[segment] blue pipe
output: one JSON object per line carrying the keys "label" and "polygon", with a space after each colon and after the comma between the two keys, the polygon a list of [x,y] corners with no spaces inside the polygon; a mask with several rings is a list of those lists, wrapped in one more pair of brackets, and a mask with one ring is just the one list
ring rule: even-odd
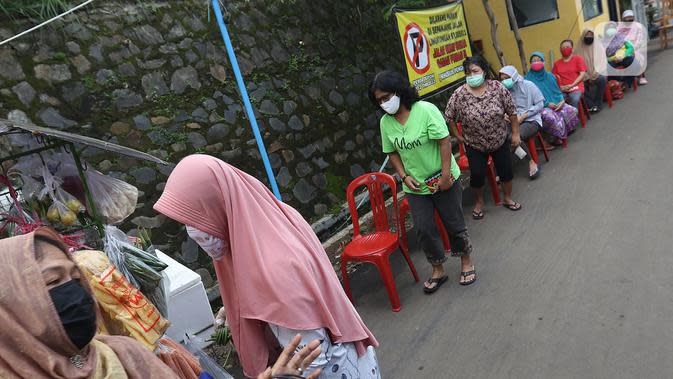
{"label": "blue pipe", "polygon": [[219,3],[219,0],[212,0],[214,10],[217,20],[227,51],[237,83],[245,108],[254,135],[257,142],[258,148],[263,161],[272,190],[277,199],[282,200],[268,156],[252,107],[246,87],[237,60],[231,40],[225,23],[223,17]]}

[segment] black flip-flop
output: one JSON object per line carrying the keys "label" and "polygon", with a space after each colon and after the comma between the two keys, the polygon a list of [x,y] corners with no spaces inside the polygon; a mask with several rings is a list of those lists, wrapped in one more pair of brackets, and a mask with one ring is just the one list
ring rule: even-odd
{"label": "black flip-flop", "polygon": [[427,281],[430,285],[435,284],[436,284],[434,287],[430,288],[424,286],[424,292],[427,294],[431,294],[437,291],[441,285],[448,281],[448,276],[445,275],[439,278],[431,278]]}
{"label": "black flip-flop", "polygon": [[472,284],[476,281],[477,276],[476,275],[476,269],[475,271],[473,267],[473,270],[465,272],[461,272],[461,278],[466,278],[473,275],[473,279],[471,281],[467,282],[459,282],[460,285],[466,286]]}
{"label": "black flip-flop", "polygon": [[504,207],[512,211],[518,211],[522,209],[522,205],[516,202],[510,204],[504,203],[503,206]]}
{"label": "black flip-flop", "polygon": [[478,212],[474,211],[473,210],[472,215],[473,219],[476,220],[480,220],[484,218],[484,214],[483,211]]}

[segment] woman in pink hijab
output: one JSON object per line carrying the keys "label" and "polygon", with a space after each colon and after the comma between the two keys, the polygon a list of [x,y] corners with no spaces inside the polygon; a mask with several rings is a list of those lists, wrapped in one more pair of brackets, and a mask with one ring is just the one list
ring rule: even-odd
{"label": "woman in pink hijab", "polygon": [[322,372],[319,378],[381,378],[374,350],[378,343],[344,293],[333,268],[321,244],[307,223],[296,210],[280,201],[257,179],[216,158],[204,155],[193,155],[185,158],[178,164],[168,179],[165,190],[153,209],[187,226],[188,234],[213,258],[228,324],[245,374],[253,378],[267,369],[271,346],[265,337],[265,331],[269,328],[283,348],[289,344],[297,333],[302,335],[302,346],[318,338],[322,343],[322,354],[308,367],[300,367],[297,374],[305,376],[320,368]]}

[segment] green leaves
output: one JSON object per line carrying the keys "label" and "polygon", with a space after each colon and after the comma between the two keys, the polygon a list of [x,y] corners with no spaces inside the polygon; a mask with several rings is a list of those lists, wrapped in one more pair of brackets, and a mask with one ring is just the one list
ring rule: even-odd
{"label": "green leaves", "polygon": [[397,7],[404,8],[411,8],[422,7],[428,4],[428,0],[400,0],[392,3],[384,8],[384,12],[383,16],[386,21],[389,21],[392,14],[393,8]]}
{"label": "green leaves", "polygon": [[51,18],[71,8],[71,3],[66,0],[0,0],[0,12],[10,19],[23,18],[34,18],[43,21]]}

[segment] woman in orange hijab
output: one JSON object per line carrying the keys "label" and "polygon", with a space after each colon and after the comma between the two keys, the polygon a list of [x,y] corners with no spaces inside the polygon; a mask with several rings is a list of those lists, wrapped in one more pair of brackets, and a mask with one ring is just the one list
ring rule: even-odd
{"label": "woman in orange hijab", "polygon": [[66,246],[56,232],[46,227],[29,234],[0,240],[0,277],[3,281],[0,291],[0,323],[2,330],[0,337],[0,378],[7,379],[13,378],[112,379],[170,379],[178,377],[153,354],[131,338],[118,336],[95,336],[97,328],[97,305],[87,281],[68,254]]}

